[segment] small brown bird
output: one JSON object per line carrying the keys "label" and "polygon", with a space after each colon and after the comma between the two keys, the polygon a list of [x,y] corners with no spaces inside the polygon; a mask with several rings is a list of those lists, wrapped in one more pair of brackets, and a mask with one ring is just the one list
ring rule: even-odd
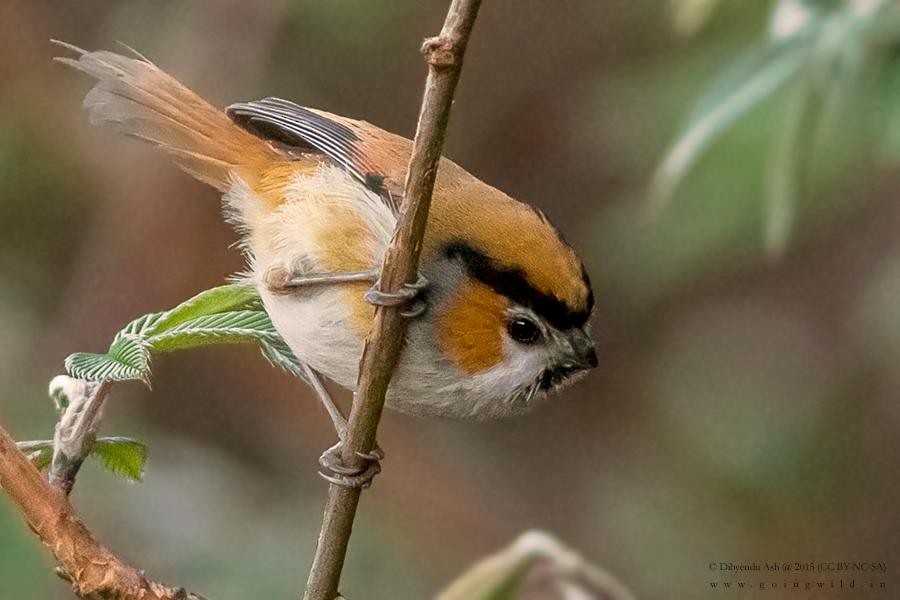
{"label": "small brown bird", "polygon": [[[222,192],[226,214],[242,236],[248,263],[248,277],[256,286],[275,326],[300,361],[343,438],[345,420],[321,384],[320,374],[351,390],[356,386],[359,356],[373,320],[374,304],[404,304],[411,319],[406,346],[386,397],[388,406],[406,413],[487,418],[524,413],[554,388],[598,364],[588,324],[593,304],[592,290],[581,260],[540,211],[506,196],[444,157],[440,162],[421,259],[421,281],[394,296],[371,290],[394,230],[412,141],[363,122],[273,98],[233,104],[223,112],[205,101],[142,56],[127,57],[108,51],[89,52],[57,41],[77,58],[56,58],[98,80],[83,102],[92,122],[150,142],[167,152],[181,169]],[[347,485],[364,485],[377,470],[377,456],[363,474],[339,465],[334,448],[322,458],[333,474],[329,479]]]}

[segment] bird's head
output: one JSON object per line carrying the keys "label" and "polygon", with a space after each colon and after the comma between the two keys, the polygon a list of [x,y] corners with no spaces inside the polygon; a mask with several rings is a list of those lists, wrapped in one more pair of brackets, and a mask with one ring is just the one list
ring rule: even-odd
{"label": "bird's head", "polygon": [[441,357],[459,371],[473,397],[487,399],[471,412],[478,416],[499,416],[527,411],[539,398],[598,365],[589,322],[594,300],[590,283],[581,261],[543,214],[519,203],[505,207],[501,199],[495,199],[490,212],[479,226],[468,224],[457,232],[437,207],[435,228],[452,236],[441,243],[433,264],[437,266],[429,276],[435,284],[434,311],[435,336]]}

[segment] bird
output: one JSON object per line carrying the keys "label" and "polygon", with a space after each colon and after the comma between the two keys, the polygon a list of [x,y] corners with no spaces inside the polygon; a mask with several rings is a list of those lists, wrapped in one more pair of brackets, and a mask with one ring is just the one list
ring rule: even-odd
{"label": "bird", "polygon": [[138,52],[88,51],[67,43],[52,40],[68,54],[54,59],[89,75],[95,83],[82,101],[91,122],[150,143],[168,154],[181,170],[222,192],[223,213],[239,234],[247,266],[243,277],[256,288],[276,330],[291,349],[334,424],[339,441],[320,458],[327,480],[350,487],[368,487],[383,455],[379,448],[364,456],[363,467],[341,464],[340,451],[347,422],[322,383],[325,377],[352,391],[357,383],[359,358],[372,324],[376,305],[402,305],[402,314],[410,319],[406,341],[386,396],[386,407],[414,415],[488,419],[524,414],[556,390],[576,380],[598,364],[590,324],[595,298],[583,261],[543,212],[486,184],[446,157],[440,159],[421,254],[419,280],[392,294],[378,290],[379,269],[396,227],[412,141],[368,123],[270,96],[217,109]]}

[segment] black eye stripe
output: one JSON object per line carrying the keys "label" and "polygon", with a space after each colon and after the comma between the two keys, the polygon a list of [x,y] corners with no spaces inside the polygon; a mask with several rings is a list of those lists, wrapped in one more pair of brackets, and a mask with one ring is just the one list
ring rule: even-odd
{"label": "black eye stripe", "polygon": [[462,241],[456,241],[447,245],[444,252],[448,258],[459,260],[465,267],[469,275],[516,303],[531,309],[556,329],[563,330],[584,325],[589,317],[592,306],[592,295],[590,295],[586,307],[582,309],[573,309],[556,297],[543,293],[532,286],[521,269],[507,268],[498,265],[489,257]]}

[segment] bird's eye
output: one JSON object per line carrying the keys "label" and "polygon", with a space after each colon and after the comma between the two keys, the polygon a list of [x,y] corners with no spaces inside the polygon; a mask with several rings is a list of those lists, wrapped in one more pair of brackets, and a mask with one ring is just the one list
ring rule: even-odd
{"label": "bird's eye", "polygon": [[520,316],[516,316],[511,318],[507,324],[507,330],[511,338],[523,344],[532,344],[538,341],[542,336],[541,331],[535,322],[525,317]]}

